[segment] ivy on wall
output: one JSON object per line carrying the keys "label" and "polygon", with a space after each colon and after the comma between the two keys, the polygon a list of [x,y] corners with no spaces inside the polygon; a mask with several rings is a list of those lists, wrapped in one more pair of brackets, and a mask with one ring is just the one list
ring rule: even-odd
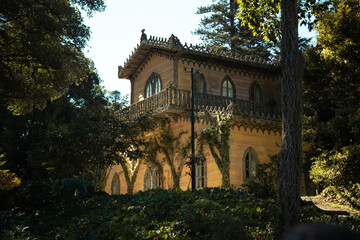
{"label": "ivy on wall", "polygon": [[229,142],[230,134],[230,129],[231,125],[230,118],[220,114],[217,115],[217,120],[215,125],[210,127],[203,130],[198,137],[198,144],[200,151],[203,155],[203,150],[205,146],[208,146],[212,156],[214,159],[222,175],[222,188],[230,188],[230,165],[229,152],[230,146]]}
{"label": "ivy on wall", "polygon": [[[182,131],[176,135],[173,131],[171,124],[169,120],[164,120],[160,127],[158,132],[149,140],[150,144],[148,156],[145,161],[152,163],[158,167],[162,170],[162,166],[164,163],[169,165],[173,181],[173,185],[172,188],[180,188],[180,181],[181,173],[186,161],[187,156],[189,152],[190,146],[190,141],[184,141],[184,135],[188,132]],[[164,158],[158,159],[157,157],[158,153],[162,154]]]}

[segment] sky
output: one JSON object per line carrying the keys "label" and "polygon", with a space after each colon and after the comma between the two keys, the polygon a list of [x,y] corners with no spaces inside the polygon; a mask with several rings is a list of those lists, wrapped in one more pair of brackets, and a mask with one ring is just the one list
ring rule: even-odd
{"label": "sky", "polygon": [[[103,81],[103,84],[108,91],[118,90],[122,96],[130,94],[130,84],[129,80],[118,78],[118,65],[122,66],[131,53],[140,42],[141,30],[144,29],[148,37],[151,35],[156,37],[169,38],[171,34],[177,36],[182,43],[188,43],[197,44],[201,43],[199,36],[191,34],[199,27],[200,20],[203,16],[195,14],[199,6],[206,6],[211,4],[212,0],[127,0],[106,0],[106,10],[103,12],[97,12],[90,18],[84,17],[85,24],[90,27],[92,33],[91,38],[85,51],[85,55],[93,60],[100,77]],[[312,34],[300,29],[300,36],[314,36]]]}

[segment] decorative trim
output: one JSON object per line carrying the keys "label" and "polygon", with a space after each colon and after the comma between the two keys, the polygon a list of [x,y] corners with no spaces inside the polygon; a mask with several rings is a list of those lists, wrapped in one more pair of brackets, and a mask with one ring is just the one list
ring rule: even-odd
{"label": "decorative trim", "polygon": [[186,58],[181,58],[181,63],[184,64],[201,67],[202,66],[205,68],[211,69],[211,68],[215,71],[220,71],[218,72],[224,71],[224,73],[228,74],[241,75],[239,76],[249,77],[255,79],[262,79],[275,81],[280,79],[275,75],[273,74],[268,74],[252,71],[248,71],[230,67],[225,66],[221,66],[217,64],[214,63],[204,62],[197,60]]}
{"label": "decorative trim", "polygon": [[175,56],[173,60],[173,72],[174,70],[173,74],[174,82],[176,89],[178,86],[178,67],[179,57],[177,56]]}

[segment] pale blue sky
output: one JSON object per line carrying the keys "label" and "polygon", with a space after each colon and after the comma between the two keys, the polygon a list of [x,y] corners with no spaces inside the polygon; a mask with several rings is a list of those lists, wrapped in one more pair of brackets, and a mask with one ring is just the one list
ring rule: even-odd
{"label": "pale blue sky", "polygon": [[106,89],[110,91],[116,90],[120,91],[122,95],[130,94],[130,84],[128,80],[120,79],[117,76],[118,66],[123,64],[126,59],[140,41],[141,29],[146,29],[145,34],[154,36],[166,38],[173,34],[179,38],[182,43],[191,43],[193,44],[202,43],[198,36],[191,33],[197,28],[202,16],[194,14],[198,7],[211,4],[213,0],[151,0],[106,0],[107,9],[103,12],[94,14],[92,18],[85,18],[85,24],[90,27],[92,33],[91,38],[88,44],[90,46],[86,50],[86,55],[93,60],[100,76]]}

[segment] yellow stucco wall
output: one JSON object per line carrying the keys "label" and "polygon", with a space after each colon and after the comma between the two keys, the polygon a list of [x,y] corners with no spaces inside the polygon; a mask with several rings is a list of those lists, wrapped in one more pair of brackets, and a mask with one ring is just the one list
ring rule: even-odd
{"label": "yellow stucco wall", "polygon": [[[231,129],[229,145],[230,143],[230,184],[236,187],[240,187],[244,181],[244,152],[250,147],[256,152],[259,163],[270,162],[269,156],[273,155],[278,153],[281,138],[279,132],[258,131],[255,129],[245,129],[242,127],[235,127]],[[207,187],[217,187],[221,186],[221,174],[212,156],[209,151],[205,148],[206,166],[206,178],[205,182]],[[127,192],[124,174],[121,166],[117,165],[109,169],[105,191],[110,194],[111,192],[111,183],[115,172],[119,174],[120,178],[120,193],[123,194]],[[187,119],[183,119],[172,123],[172,128],[175,136],[182,131],[188,131],[183,137],[183,141],[188,141],[190,137],[190,121]],[[140,167],[136,181],[134,185],[134,193],[144,190],[144,179],[145,173],[148,163],[144,162]],[[189,175],[190,171],[188,167],[184,165],[180,180],[180,188],[184,190],[191,188],[191,183]],[[171,188],[173,183],[170,169],[168,165],[164,163],[163,168],[163,189]],[[210,124],[202,123],[200,122],[195,124],[195,131],[199,132],[205,128],[210,127]],[[162,156],[158,154],[158,159],[162,159]]]}

